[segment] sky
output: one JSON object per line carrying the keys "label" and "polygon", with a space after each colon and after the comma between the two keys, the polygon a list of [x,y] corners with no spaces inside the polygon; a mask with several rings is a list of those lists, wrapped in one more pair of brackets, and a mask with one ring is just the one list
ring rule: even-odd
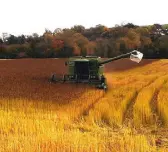
{"label": "sky", "polygon": [[167,9],[168,0],[106,0],[0,0],[0,37],[4,31],[5,32],[15,35],[20,35],[22,34],[29,35],[33,33],[43,34],[46,28],[52,31],[57,28],[70,28],[76,25],[82,25],[86,28],[94,27],[99,24],[104,25],[108,27],[112,27],[118,24],[126,23],[130,22],[137,25],[151,25],[156,23],[163,24],[168,24]]}

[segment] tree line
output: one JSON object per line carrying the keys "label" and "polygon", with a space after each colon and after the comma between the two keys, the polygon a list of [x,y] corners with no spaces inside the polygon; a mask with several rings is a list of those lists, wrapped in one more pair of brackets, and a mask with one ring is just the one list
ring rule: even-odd
{"label": "tree line", "polygon": [[53,31],[53,32],[45,28],[45,32],[40,37],[36,32],[31,35],[24,35],[16,36],[11,34],[3,33],[2,39],[0,37],[0,58],[44,58],[67,57],[79,55],[83,56],[88,55],[95,55],[103,57],[113,57],[117,55],[131,51],[135,49],[141,51],[144,55],[145,58],[168,58],[168,24],[163,25],[157,24],[146,26],[141,26],[135,25],[131,23],[128,23],[124,25],[116,25],[115,27],[109,28],[101,24],[87,29],[81,25],[76,25],[71,28],[62,29],[58,28]]}

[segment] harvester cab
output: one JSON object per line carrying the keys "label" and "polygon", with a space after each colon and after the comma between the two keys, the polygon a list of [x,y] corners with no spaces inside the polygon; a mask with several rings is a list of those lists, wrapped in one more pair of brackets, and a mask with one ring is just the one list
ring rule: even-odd
{"label": "harvester cab", "polygon": [[[136,50],[133,51],[113,58],[112,58],[102,61],[100,57],[94,56],[88,56],[82,57],[84,56],[78,56],[70,58],[69,59],[65,64],[67,67],[68,65],[68,74],[63,75],[62,79],[61,79],[62,82],[69,81],[69,82],[84,83],[95,84],[98,88],[102,89],[107,90],[107,84],[106,79],[103,72],[104,64],[123,58],[128,57],[130,57],[130,61],[131,60],[138,63],[140,62],[143,56],[144,55],[140,52]],[[60,79],[58,79],[56,74],[53,74],[50,80],[55,82],[60,81]]]}

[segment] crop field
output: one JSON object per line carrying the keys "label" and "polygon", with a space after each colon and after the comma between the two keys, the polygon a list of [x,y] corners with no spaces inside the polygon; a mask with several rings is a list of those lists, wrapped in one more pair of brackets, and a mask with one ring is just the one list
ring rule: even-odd
{"label": "crop field", "polygon": [[143,60],[138,64],[125,59],[119,60],[105,65],[105,76],[106,74],[109,90],[105,92],[87,84],[54,83],[50,83],[49,79],[53,73],[61,74],[66,73],[66,68],[64,65],[65,59],[20,59],[16,60],[0,60],[0,140],[0,152],[167,152],[168,150],[168,60]]}

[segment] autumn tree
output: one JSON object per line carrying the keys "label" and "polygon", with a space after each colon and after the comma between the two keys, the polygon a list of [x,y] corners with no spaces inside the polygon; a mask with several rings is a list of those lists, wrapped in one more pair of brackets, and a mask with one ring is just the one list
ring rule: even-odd
{"label": "autumn tree", "polygon": [[128,23],[124,25],[123,26],[123,27],[132,28],[137,28],[139,26],[132,24],[134,23]]}
{"label": "autumn tree", "polygon": [[87,55],[87,50],[86,46],[87,46],[89,42],[88,39],[81,34],[79,33],[75,33],[75,35],[74,33],[72,37],[73,45],[77,45],[80,49],[80,55]]}
{"label": "autumn tree", "polygon": [[85,27],[81,25],[76,25],[70,29],[78,33],[83,33],[85,31]]}
{"label": "autumn tree", "polygon": [[[88,28],[87,29],[81,25],[76,25],[71,28],[66,28],[62,29],[57,27],[52,33],[49,29],[45,29],[44,34],[40,36],[36,32],[29,36],[21,35],[19,36],[11,35],[7,33],[2,33],[3,40],[0,39],[1,49],[3,49],[3,56],[8,58],[13,57],[23,56],[25,51],[29,57],[68,57],[74,55],[90,55],[92,54],[104,57],[112,57],[124,53],[128,52],[134,49],[137,49],[143,52],[145,57],[159,57],[159,55],[163,57],[167,51],[167,46],[168,24],[163,25],[157,24],[152,25],[148,26],[138,26],[131,23],[126,23],[128,24],[117,25],[114,27],[109,28],[103,25],[99,24],[94,27]],[[2,55],[2,50],[0,54]]]}
{"label": "autumn tree", "polygon": [[168,35],[164,35],[160,37],[159,40],[159,50],[160,48],[159,54],[162,56],[160,57],[168,58],[168,42],[167,44],[168,40]]}
{"label": "autumn tree", "polygon": [[63,32],[64,31],[60,28],[56,28],[53,33],[55,35],[56,35]]}
{"label": "autumn tree", "polygon": [[134,29],[130,29],[126,36],[127,44],[127,48],[130,49],[135,49],[139,48],[140,44],[141,44],[140,39],[140,35],[137,33],[136,32]]}
{"label": "autumn tree", "polygon": [[112,38],[118,39],[119,38],[126,36],[129,30],[127,27],[124,27],[118,26],[116,27],[115,27],[112,29],[110,31],[111,34],[110,34]]}
{"label": "autumn tree", "polygon": [[96,47],[96,43],[94,41],[90,41],[85,45],[86,49],[87,55],[94,55],[95,53]]}
{"label": "autumn tree", "polygon": [[148,28],[146,27],[139,27],[135,29],[135,32],[139,34],[141,35],[139,36],[144,36],[149,37],[150,36],[150,32]]}
{"label": "autumn tree", "polygon": [[62,32],[60,32],[56,34],[55,33],[55,37],[57,40],[61,40],[62,43],[63,41],[63,47],[60,51],[59,49],[58,56],[64,57],[71,56],[73,55],[74,45],[75,47],[73,40],[72,36],[74,36],[72,35],[76,33],[75,32],[69,29],[63,29]]}
{"label": "autumn tree", "polygon": [[118,54],[117,45],[116,47],[116,42],[115,40],[111,38],[112,39],[98,39],[96,42],[96,49],[95,51],[96,55],[103,57],[112,57]]}
{"label": "autumn tree", "polygon": [[1,37],[0,40],[0,44],[3,44],[3,41]]}
{"label": "autumn tree", "polygon": [[10,44],[18,44],[17,37],[13,36],[15,35],[11,35],[7,38],[7,42],[10,46]]}

